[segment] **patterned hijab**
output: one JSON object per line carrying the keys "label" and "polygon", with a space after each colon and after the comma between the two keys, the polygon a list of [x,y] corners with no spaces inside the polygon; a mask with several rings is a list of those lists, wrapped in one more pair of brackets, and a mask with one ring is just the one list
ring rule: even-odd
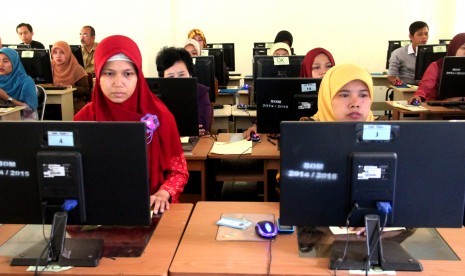
{"label": "patterned hijab", "polygon": [[[343,65],[338,65],[328,70],[321,83],[318,94],[318,111],[312,118],[316,121],[332,122],[336,121],[332,106],[332,99],[343,86],[354,80],[360,80],[366,83],[369,90],[370,98],[373,99],[373,83],[371,75],[369,74],[367,70],[357,65],[351,64],[341,64]],[[373,121],[374,119],[372,112],[370,111],[366,121]]]}
{"label": "patterned hijab", "polygon": [[63,86],[74,85],[78,81],[88,75],[83,68],[78,62],[74,55],[72,53],[70,46],[64,41],[57,41],[52,48],[52,56],[54,49],[59,49],[63,51],[65,56],[65,60],[63,64],[59,65],[58,66],[52,57],[53,81],[55,85],[65,85]]}

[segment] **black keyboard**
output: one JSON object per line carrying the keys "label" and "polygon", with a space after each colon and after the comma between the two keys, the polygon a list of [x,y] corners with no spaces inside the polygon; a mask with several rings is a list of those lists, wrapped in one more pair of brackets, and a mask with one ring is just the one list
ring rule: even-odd
{"label": "black keyboard", "polygon": [[430,100],[432,101],[427,101],[427,104],[431,106],[439,106],[450,107],[461,106],[465,106],[465,102],[463,101],[448,101]]}
{"label": "black keyboard", "polygon": [[15,107],[15,105],[13,104],[0,104],[0,108],[6,108]]}
{"label": "black keyboard", "polygon": [[241,73],[229,73],[229,76],[241,76]]}
{"label": "black keyboard", "polygon": [[213,107],[213,109],[223,109],[224,107],[224,105],[220,104],[214,104]]}
{"label": "black keyboard", "polygon": [[51,84],[38,84],[41,86],[46,90],[64,90],[68,88],[69,87],[63,86],[59,86]]}

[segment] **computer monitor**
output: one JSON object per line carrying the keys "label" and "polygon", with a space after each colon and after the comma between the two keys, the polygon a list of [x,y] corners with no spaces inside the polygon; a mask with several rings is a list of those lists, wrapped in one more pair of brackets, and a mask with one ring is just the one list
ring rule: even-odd
{"label": "computer monitor", "polygon": [[430,64],[431,63],[445,56],[447,52],[447,45],[441,44],[430,44],[426,45],[418,45],[417,50],[416,60],[415,67],[415,80],[421,80],[425,71]]}
{"label": "computer monitor", "polygon": [[254,42],[254,48],[272,48],[274,44],[274,42]]}
{"label": "computer monitor", "polygon": [[193,77],[197,77],[197,82],[206,86],[210,87],[209,94],[210,102],[215,102],[216,98],[215,87],[215,60],[213,56],[194,56],[192,58],[194,66],[194,70]]}
{"label": "computer monitor", "polygon": [[450,44],[450,43],[452,39],[439,39],[439,44]]}
{"label": "computer monitor", "polygon": [[439,86],[438,93],[438,99],[442,100],[455,97],[465,97],[465,57],[451,56],[444,57]]}
{"label": "computer monitor", "polygon": [[53,77],[51,63],[50,55],[50,51],[46,49],[23,49],[17,48],[16,50],[20,57],[21,62],[25,69],[27,74],[33,79],[36,84],[47,83],[53,83]]}
{"label": "computer monitor", "polygon": [[268,50],[270,49],[266,48],[258,48],[254,47],[253,49],[253,53],[252,56],[254,56],[258,55],[263,56],[264,54],[264,56],[268,55]]}
{"label": "computer monitor", "polygon": [[257,78],[256,85],[257,124],[257,132],[262,133],[279,134],[280,126],[281,121],[285,121],[298,120],[302,117],[309,117],[314,115],[318,109],[317,103],[319,87],[322,79],[302,78]]}
{"label": "computer monitor", "polygon": [[226,65],[227,69],[227,71],[235,71],[235,48],[234,43],[211,43],[207,44],[208,49],[209,48],[216,48],[223,49],[224,57],[224,61]]}
{"label": "computer monitor", "polygon": [[220,85],[226,85],[226,76],[227,72],[225,72],[224,59],[224,54],[223,49],[217,48],[210,48],[206,49],[202,49],[202,56],[213,56],[215,61],[215,76],[218,81],[219,86]]}
{"label": "computer monitor", "polygon": [[[53,220],[51,241],[53,253],[45,254],[49,242],[45,241],[27,252],[12,260],[12,265],[46,265],[50,261],[63,265],[76,266],[96,266],[101,255],[102,239],[67,238],[63,241],[67,225],[147,226],[151,224],[150,200],[146,149],[147,145],[145,124],[140,122],[0,122],[0,143],[2,147],[0,155],[0,224],[50,224]],[[64,213],[61,205],[78,203],[76,207]]]}
{"label": "computer monitor", "polygon": [[387,57],[386,62],[386,69],[389,69],[389,60],[391,56],[392,52],[398,48],[408,45],[410,42],[411,44],[410,40],[392,40],[388,41]]}
{"label": "computer monitor", "polygon": [[[78,62],[83,68],[84,66],[84,62],[82,52],[82,46],[80,45],[69,45],[71,49],[72,54],[74,55]],[[53,45],[49,45],[50,52],[52,51]]]}
{"label": "computer monitor", "polygon": [[2,44],[2,47],[5,47],[15,49],[29,49],[31,48],[30,45],[24,44]]}
{"label": "computer monitor", "polygon": [[152,92],[158,96],[168,108],[174,116],[180,136],[199,136],[198,113],[197,82],[197,78],[145,78]]}
{"label": "computer monitor", "polygon": [[[465,147],[463,140],[465,133],[465,123],[448,121],[398,121],[390,122],[282,122],[281,128],[280,221],[286,225],[311,226],[366,226],[367,236],[361,243],[351,240],[346,248],[346,240],[333,243],[330,269],[365,269],[367,265],[365,261],[369,258],[369,266],[374,265],[381,266],[383,270],[421,270],[421,265],[405,252],[398,243],[391,244],[382,240],[379,233],[374,232],[380,228],[379,218],[383,221],[380,225],[407,227],[462,227],[464,210],[465,174],[463,167],[465,160]],[[428,145],[427,149],[415,145]],[[344,248],[348,253],[343,257]],[[381,211],[391,208],[390,212]]]}

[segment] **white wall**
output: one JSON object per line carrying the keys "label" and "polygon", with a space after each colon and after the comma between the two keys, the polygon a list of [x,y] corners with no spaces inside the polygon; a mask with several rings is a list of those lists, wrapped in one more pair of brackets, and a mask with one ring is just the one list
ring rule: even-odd
{"label": "white wall", "polygon": [[381,72],[385,66],[387,40],[408,39],[408,27],[411,22],[418,20],[426,21],[430,27],[430,43],[437,43],[439,38],[452,38],[456,33],[465,31],[464,19],[458,15],[465,7],[464,0],[441,1],[437,0],[357,0],[353,1],[339,0],[316,1],[312,0],[288,0],[284,1],[248,0],[223,1],[219,0],[134,0],[130,1],[112,0],[98,0],[83,2],[74,2],[62,0],[22,0],[20,10],[17,2],[5,1],[3,10],[10,12],[2,12],[1,35],[3,43],[18,43],[19,39],[15,31],[16,25],[22,22],[30,23],[34,28],[34,39],[47,45],[59,40],[64,40],[71,44],[79,44],[79,33],[82,25],[91,25],[95,27],[98,41],[107,35],[122,34],[132,37],[140,46],[144,61],[144,72],[146,76],[156,76],[155,55],[162,46],[182,46],[190,29],[199,28],[203,30],[209,43],[216,42],[234,42],[236,49],[236,71],[246,74],[251,74],[252,53],[253,42],[262,41],[273,41],[277,32],[284,29],[290,31],[294,37],[294,46],[296,53],[304,55],[310,49],[319,46],[324,47],[332,52],[337,63],[352,62],[358,63],[373,72]]}

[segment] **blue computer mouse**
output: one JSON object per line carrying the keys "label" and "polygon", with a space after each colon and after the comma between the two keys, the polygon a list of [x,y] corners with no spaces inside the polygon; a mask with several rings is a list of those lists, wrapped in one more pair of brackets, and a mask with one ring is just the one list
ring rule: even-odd
{"label": "blue computer mouse", "polygon": [[276,236],[278,232],[276,225],[273,222],[269,221],[260,221],[256,223],[255,228],[257,235],[263,238],[270,239]]}
{"label": "blue computer mouse", "polygon": [[412,98],[411,105],[417,106],[420,106],[421,104],[421,103],[418,99],[414,98],[413,100]]}

